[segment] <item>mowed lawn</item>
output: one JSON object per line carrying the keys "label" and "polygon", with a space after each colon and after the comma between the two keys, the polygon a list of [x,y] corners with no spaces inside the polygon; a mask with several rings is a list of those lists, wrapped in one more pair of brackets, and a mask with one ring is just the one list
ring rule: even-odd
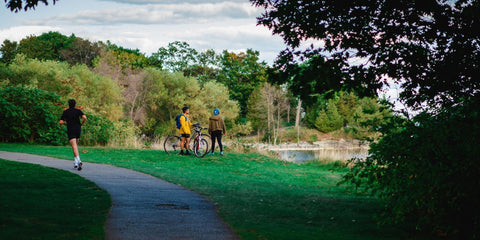
{"label": "mowed lawn", "polygon": [[111,204],[111,199],[107,192],[99,188],[93,183],[75,174],[65,171],[44,167],[39,165],[13,162],[0,159],[0,239],[17,239],[103,239],[105,234],[104,227]]}
{"label": "mowed lawn", "polygon": [[[315,162],[300,164],[288,163],[257,154],[228,153],[224,156],[207,156],[201,159],[190,156],[171,156],[159,150],[147,150],[92,147],[80,147],[82,161],[86,162],[85,171],[88,171],[88,162],[109,164],[144,172],[192,190],[206,197],[216,204],[220,216],[244,239],[405,239],[410,236],[400,228],[392,226],[378,226],[374,217],[384,205],[378,200],[354,194],[345,186],[336,185],[347,170],[341,163],[322,164]],[[0,150],[29,153],[54,157],[68,160],[72,158],[71,148],[67,146],[58,147],[22,144],[0,144]]]}

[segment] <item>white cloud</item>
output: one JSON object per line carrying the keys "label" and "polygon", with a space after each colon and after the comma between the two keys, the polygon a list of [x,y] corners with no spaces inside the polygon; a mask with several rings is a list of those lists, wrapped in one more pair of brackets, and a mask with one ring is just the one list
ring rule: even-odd
{"label": "white cloud", "polygon": [[26,37],[26,36],[35,35],[39,35],[46,32],[53,31],[60,31],[61,29],[62,28],[47,26],[19,26],[17,27],[6,28],[4,29],[0,29],[0,41],[2,42],[5,40],[15,41],[19,41]]}
{"label": "white cloud", "polygon": [[236,52],[243,51],[249,48],[260,52],[260,59],[272,64],[275,57],[284,47],[283,41],[277,36],[272,36],[271,32],[264,27],[256,25],[256,17],[260,15],[259,9],[252,7],[248,0],[221,1],[209,0],[184,0],[180,1],[152,0],[125,0],[111,1],[86,0],[82,1],[62,1],[55,5],[42,11],[33,11],[28,13],[16,14],[0,14],[0,41],[7,39],[14,41],[18,41],[29,35],[40,35],[45,32],[57,31],[65,35],[74,34],[79,37],[93,41],[105,41],[109,40],[113,43],[126,48],[137,49],[148,55],[152,53],[174,41],[184,41],[197,50],[213,49],[219,53],[224,50]]}
{"label": "white cloud", "polygon": [[[142,5],[145,4],[177,4],[178,2],[179,1],[165,0],[102,0],[100,1],[113,2],[119,3],[134,4]],[[249,1],[247,0],[228,0],[230,1],[222,0],[183,0],[180,2],[187,3],[193,3],[197,4],[202,3],[213,3],[232,2],[237,2],[244,3]]]}
{"label": "white cloud", "polygon": [[42,19],[25,21],[24,24],[31,25],[48,25],[52,24],[69,25],[86,25],[84,24],[99,25],[128,24],[177,24],[200,23],[213,23],[216,21],[224,21],[230,19],[253,19],[260,14],[259,10],[246,3],[223,2],[218,4],[213,4],[209,3],[203,4],[190,4],[186,3],[173,5],[145,5],[134,7],[126,7],[110,9],[90,10],[81,11],[74,14],[62,14]]}

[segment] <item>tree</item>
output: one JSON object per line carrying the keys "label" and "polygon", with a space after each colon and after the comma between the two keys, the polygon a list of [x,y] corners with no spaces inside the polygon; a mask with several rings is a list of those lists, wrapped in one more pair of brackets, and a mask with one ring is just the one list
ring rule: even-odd
{"label": "tree", "polygon": [[374,96],[374,91],[365,89],[365,87],[350,80],[344,75],[334,63],[334,61],[326,61],[325,58],[319,55],[315,55],[301,63],[294,64],[290,64],[283,69],[268,68],[268,81],[277,84],[285,84],[292,93],[298,100],[300,104],[297,106],[296,127],[300,126],[299,125],[302,104],[307,110],[307,122],[311,127],[315,127],[316,119],[319,113],[319,103],[324,99],[333,98],[337,91],[344,92],[344,91],[355,92],[360,95],[369,96]]}
{"label": "tree", "polygon": [[[38,4],[38,2],[42,2],[46,5],[48,5],[48,1],[46,0],[5,0],[7,8],[8,8],[13,12],[17,12],[22,10],[26,11],[29,9],[35,9],[35,8]],[[52,0],[53,4],[55,4],[57,0]]]}
{"label": "tree", "polygon": [[81,38],[76,38],[73,42],[71,47],[61,49],[59,54],[61,59],[68,62],[72,65],[79,64],[84,64],[89,67],[93,67],[93,61],[98,55],[99,57],[102,47],[101,43],[93,43],[88,40],[85,40]]}
{"label": "tree", "polygon": [[64,49],[72,48],[74,45],[74,41],[78,38],[73,35],[73,34],[69,37],[66,36],[58,32],[54,32],[50,31],[51,32],[41,34],[41,35],[36,38],[40,41],[47,42],[52,46],[51,59],[46,57],[39,59],[52,60],[61,60],[61,54],[60,52]]}
{"label": "tree", "polygon": [[[374,90],[390,82],[399,83],[403,89],[399,99],[415,110],[427,109],[412,119],[393,118],[389,124],[380,128],[384,135],[377,143],[373,143],[368,157],[360,161],[352,161],[353,167],[345,179],[359,187],[363,187],[386,201],[386,208],[381,222],[402,223],[410,227],[443,234],[452,239],[474,239],[480,235],[478,213],[472,203],[480,201],[480,191],[477,186],[470,187],[480,173],[478,165],[478,149],[471,146],[479,144],[472,139],[478,139],[478,108],[480,91],[480,55],[479,38],[480,0],[405,1],[401,0],[358,1],[288,1],[251,0],[254,5],[267,9],[257,22],[268,27],[275,33],[282,36],[288,47],[280,55],[277,61],[277,68],[286,69],[298,62],[320,54],[334,63],[347,76],[368,90]],[[304,40],[314,41],[319,44],[303,48]]]}
{"label": "tree", "polygon": [[278,86],[272,85],[269,83],[265,83],[262,87],[258,88],[249,96],[247,117],[252,124],[253,129],[258,131],[262,130],[265,134],[265,140],[276,143],[279,138],[279,130],[281,126],[282,119],[286,119],[290,105],[287,93],[283,89]]}
{"label": "tree", "polygon": [[333,99],[329,99],[327,109],[321,110],[317,117],[315,121],[315,126],[318,130],[326,133],[334,131],[340,129],[343,125],[343,120],[339,113],[338,114],[337,108]]}
{"label": "tree", "polygon": [[13,42],[9,40],[4,40],[4,41],[0,48],[1,59],[0,59],[2,63],[8,64],[12,61],[17,53],[18,47],[18,43],[14,41]]}
{"label": "tree", "polygon": [[183,71],[191,66],[195,63],[198,52],[195,49],[191,48],[189,44],[185,42],[176,41],[168,44],[167,48],[163,47],[159,48],[157,52],[152,54],[152,57],[155,61],[160,67],[162,69],[169,70],[173,72]]}
{"label": "tree", "polygon": [[262,85],[266,80],[267,76],[266,74],[267,66],[265,62],[259,62],[259,52],[249,49],[245,53],[243,52],[237,54],[232,52],[224,51],[221,57],[221,71],[218,77],[218,82],[224,84],[229,89],[230,97],[234,100],[239,102],[241,110],[241,115],[245,117],[248,98],[255,88]]}
{"label": "tree", "polygon": [[[142,69],[134,69],[130,67],[124,67],[129,65],[128,59],[119,58],[117,52],[113,50],[109,50],[102,48],[99,55],[95,60],[95,66],[93,71],[103,76],[110,78],[122,88],[122,94],[124,102],[124,117],[128,118],[137,124],[144,125],[146,119],[145,108],[145,97],[148,91],[145,87],[144,81],[145,77],[145,71]],[[129,54],[132,56],[137,56],[134,54]]]}
{"label": "tree", "polygon": [[201,84],[212,80],[216,80],[218,75],[220,71],[219,69],[220,61],[219,57],[213,49],[208,49],[208,50],[200,52],[196,55],[195,62],[193,66],[189,66],[183,70],[185,76],[190,76],[195,77],[199,80]]}
{"label": "tree", "polygon": [[145,103],[145,108],[147,119],[143,127],[143,132],[150,136],[163,136],[175,131],[174,124],[175,116],[180,113],[183,106],[186,105],[190,107],[191,114],[190,115],[193,121],[202,123],[204,125],[208,123],[208,119],[211,115],[214,108],[219,108],[222,112],[225,122],[227,122],[238,117],[239,108],[238,103],[229,99],[228,91],[226,87],[222,84],[214,82],[208,82],[201,86],[196,78],[186,77],[180,72],[173,73],[153,68],[147,68],[145,71],[146,75],[143,83],[146,90]]}
{"label": "tree", "polygon": [[29,59],[20,53],[11,64],[5,69],[8,73],[10,86],[25,86],[37,88],[46,91],[55,93],[59,95],[64,103],[70,98],[74,98],[85,107],[85,110],[94,114],[102,116],[114,121],[122,117],[122,107],[121,90],[118,85],[109,78],[101,76],[90,71],[88,67],[84,65],[80,65],[70,66],[67,62],[47,61],[41,61],[34,59]]}
{"label": "tree", "polygon": [[[478,64],[480,57],[478,28],[480,12],[479,0],[467,1],[460,0],[452,1],[400,1],[392,0],[370,1],[281,1],[251,0],[254,5],[265,8],[265,12],[258,18],[258,23],[266,26],[283,38],[288,47],[280,54],[277,63],[279,67],[286,68],[299,60],[306,59],[319,54],[325,56],[356,82],[373,90],[387,84],[391,77],[405,89],[400,96],[411,107],[420,108],[425,101],[431,106],[451,105],[464,99],[475,95],[480,87],[480,68]],[[302,49],[302,44],[306,39],[320,42],[317,47],[312,45],[306,49]],[[355,58],[361,61],[348,62]]]}
{"label": "tree", "polygon": [[369,153],[371,156],[352,165],[352,170],[345,176],[345,180],[364,190],[374,191],[380,198],[385,199],[386,206],[381,218],[381,222],[397,222],[417,230],[429,231],[449,239],[476,239],[480,234],[480,211],[477,206],[480,198],[480,183],[477,178],[480,171],[480,114],[479,110],[480,98],[476,98],[464,104],[445,109],[437,114],[425,112],[416,116],[413,121],[397,118],[390,123],[395,127],[382,129],[388,133],[376,143],[371,144]]}
{"label": "tree", "polygon": [[36,36],[28,36],[20,41],[18,48],[18,53],[22,53],[28,58],[36,59],[41,60],[59,60],[59,56],[55,54],[53,43],[41,39]]}

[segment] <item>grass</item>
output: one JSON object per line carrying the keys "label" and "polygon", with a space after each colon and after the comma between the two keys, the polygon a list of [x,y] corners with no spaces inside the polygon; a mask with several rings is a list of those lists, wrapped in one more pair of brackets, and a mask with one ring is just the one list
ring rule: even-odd
{"label": "grass", "polygon": [[[228,153],[224,156],[206,157],[202,159],[184,156],[171,156],[157,150],[147,150],[81,147],[81,157],[84,162],[104,163],[144,172],[192,190],[206,197],[216,204],[219,210],[219,215],[244,239],[404,239],[409,236],[399,228],[391,226],[378,227],[373,216],[380,210],[382,203],[374,199],[356,196],[345,187],[336,185],[346,169],[330,164],[322,164],[313,162],[302,164],[287,163],[256,154],[246,154]],[[0,144],[0,150],[31,153],[66,159],[72,159],[71,148],[61,147],[13,144]]]}
{"label": "grass", "polygon": [[95,184],[69,172],[44,167],[38,165],[13,162],[0,159],[0,239],[103,239],[105,234],[104,226],[111,203],[110,197],[107,192],[99,188]]}

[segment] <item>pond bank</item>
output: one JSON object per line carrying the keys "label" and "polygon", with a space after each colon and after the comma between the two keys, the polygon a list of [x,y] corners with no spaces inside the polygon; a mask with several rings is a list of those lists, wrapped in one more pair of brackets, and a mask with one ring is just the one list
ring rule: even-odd
{"label": "pond bank", "polygon": [[343,161],[345,162],[352,158],[365,158],[368,156],[369,144],[370,143],[354,139],[341,139],[337,140],[323,140],[311,143],[304,142],[296,143],[284,143],[276,145],[266,144],[252,144],[251,147],[259,150],[260,151],[269,151],[279,155],[277,156],[282,160],[300,163],[312,160]]}

